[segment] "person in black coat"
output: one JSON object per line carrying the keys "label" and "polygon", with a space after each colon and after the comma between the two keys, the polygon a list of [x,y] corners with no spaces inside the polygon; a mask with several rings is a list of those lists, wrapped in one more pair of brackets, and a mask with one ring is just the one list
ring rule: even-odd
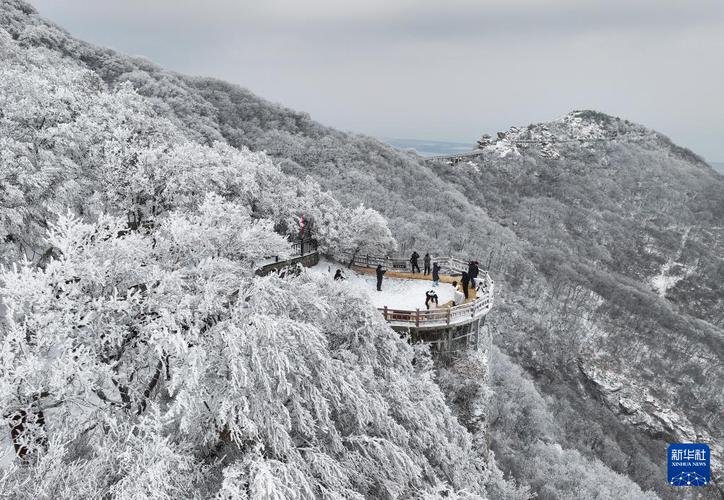
{"label": "person in black coat", "polygon": [[419,255],[416,251],[414,251],[410,259],[412,271],[413,275],[415,272],[420,273],[420,268],[418,263]]}
{"label": "person in black coat", "polygon": [[426,292],[426,298],[425,303],[426,309],[430,310],[430,305],[434,302],[436,309],[439,305],[438,300],[438,295],[433,291],[431,290]]}
{"label": "person in black coat", "polygon": [[470,279],[469,275],[467,272],[463,272],[461,277],[461,281],[464,295],[466,299],[468,298],[469,294],[468,290]]}
{"label": "person in black coat", "polygon": [[470,280],[470,284],[474,289],[476,285],[476,280],[478,276],[479,272],[479,267],[477,262],[472,260],[469,264],[468,269],[468,273]]}
{"label": "person in black coat", "polygon": [[438,287],[440,278],[439,274],[440,268],[439,263],[435,262],[432,267],[432,273],[433,287]]}
{"label": "person in black coat", "polygon": [[339,280],[344,280],[345,278],[341,270],[342,269],[337,269],[333,279],[336,281]]}
{"label": "person in black coat", "polygon": [[430,268],[431,261],[431,257],[429,253],[426,253],[423,259],[424,268],[423,270],[423,274],[425,275],[430,274],[431,269]]}
{"label": "person in black coat", "polygon": [[376,269],[377,285],[377,291],[381,291],[381,288],[383,277],[387,270],[383,270],[381,265],[378,265]]}

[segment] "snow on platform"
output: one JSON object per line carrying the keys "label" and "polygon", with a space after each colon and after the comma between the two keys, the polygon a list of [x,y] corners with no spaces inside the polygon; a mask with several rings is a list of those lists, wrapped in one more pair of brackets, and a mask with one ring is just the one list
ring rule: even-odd
{"label": "snow on platform", "polygon": [[341,269],[346,278],[345,282],[357,288],[365,293],[375,307],[380,308],[386,306],[391,309],[410,310],[420,309],[425,311],[425,293],[430,290],[434,290],[438,294],[440,307],[453,299],[454,287],[450,284],[441,282],[438,287],[433,287],[431,281],[415,279],[383,278],[382,291],[376,291],[376,276],[369,274],[360,274],[337,263],[322,258],[318,264],[309,270],[313,272],[328,275],[331,281],[337,269]]}

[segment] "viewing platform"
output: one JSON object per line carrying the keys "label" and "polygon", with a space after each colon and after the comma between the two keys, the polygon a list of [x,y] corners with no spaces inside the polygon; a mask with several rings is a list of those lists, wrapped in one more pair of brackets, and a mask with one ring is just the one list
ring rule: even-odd
{"label": "viewing platform", "polygon": [[[398,293],[397,297],[386,292],[377,300],[373,293],[373,301],[386,320],[394,326],[404,327],[413,325],[417,328],[437,328],[442,325],[447,326],[467,323],[477,317],[484,316],[492,308],[494,283],[485,272],[477,281],[482,281],[480,291],[470,285],[468,296],[464,303],[459,305],[452,305],[454,289],[451,283],[458,282],[458,289],[462,291],[460,274],[448,269],[447,274],[441,270],[439,287],[433,287],[431,274],[413,273],[409,271],[387,271],[383,283],[383,289],[393,287]],[[435,291],[439,298],[439,306],[430,309],[424,308],[424,293],[429,290]],[[370,267],[353,265],[353,269],[357,272],[374,276],[376,266]],[[418,300],[410,300],[409,295],[415,293]],[[408,280],[400,282],[403,286],[398,286],[398,280]],[[409,283],[415,279],[417,283]],[[420,302],[420,307],[415,306]]]}
{"label": "viewing platform", "polygon": [[[431,264],[436,262],[441,266],[439,286],[433,287],[431,274],[413,273],[409,259],[403,258],[356,256],[352,261],[352,274],[345,268],[346,278],[356,286],[362,288],[392,328],[399,332],[408,334],[412,342],[424,342],[430,344],[433,351],[446,354],[479,346],[485,318],[492,308],[494,299],[494,282],[486,271],[481,270],[475,286],[470,285],[468,297],[463,304],[453,305],[452,300],[455,289],[451,284],[456,281],[461,292],[461,275],[468,270],[468,262],[453,257],[443,256],[431,257]],[[379,264],[386,270],[382,285],[382,291],[376,291],[375,269]],[[438,306],[425,307],[425,292],[432,290],[438,295]]]}
{"label": "viewing platform", "polygon": [[[436,263],[440,266],[438,287],[433,285],[431,274],[413,273],[409,258],[380,257],[367,255],[342,257],[342,263],[324,259],[318,254],[316,240],[305,240],[294,248],[291,256],[271,258],[263,262],[256,272],[262,276],[272,273],[285,274],[301,266],[308,267],[314,272],[327,274],[331,280],[338,269],[343,273],[344,281],[363,292],[394,330],[407,337],[411,343],[427,343],[434,354],[444,358],[453,356],[455,352],[471,349],[478,349],[482,344],[487,351],[492,338],[484,333],[485,320],[493,305],[495,283],[486,271],[480,271],[475,286],[469,285],[467,300],[460,304],[452,304],[456,289],[452,284],[458,282],[457,290],[462,291],[461,274],[468,271],[468,262],[449,256],[431,256],[431,264]],[[433,290],[438,295],[438,305],[431,304],[429,309],[425,306],[426,292]],[[376,285],[376,269],[379,264],[386,270],[380,291]]]}

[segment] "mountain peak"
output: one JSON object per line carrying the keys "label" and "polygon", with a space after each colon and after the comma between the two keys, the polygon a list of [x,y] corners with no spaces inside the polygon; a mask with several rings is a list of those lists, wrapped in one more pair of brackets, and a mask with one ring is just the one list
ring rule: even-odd
{"label": "mountain peak", "polygon": [[585,110],[574,110],[566,114],[564,118],[570,118],[571,119],[578,118],[582,120],[598,123],[602,125],[607,125],[619,121],[624,121],[620,118],[595,110],[587,109]]}
{"label": "mountain peak", "polygon": [[655,131],[625,119],[594,110],[574,110],[556,120],[519,127],[514,126],[503,132],[497,132],[495,137],[485,134],[477,141],[478,148],[494,156],[503,157],[510,156],[519,156],[526,149],[536,152],[540,157],[556,159],[572,148],[576,149],[587,148],[610,142],[646,143],[667,149],[674,155],[696,164],[704,164],[703,159],[687,149],[676,145],[669,138]]}
{"label": "mountain peak", "polygon": [[578,143],[583,145],[615,139],[624,136],[651,136],[653,132],[643,127],[617,117],[593,110],[575,110],[554,121],[533,124],[523,127],[511,127],[507,132],[498,132],[496,139],[485,134],[478,142],[478,146],[482,149],[493,149],[502,157],[510,154],[519,155],[519,148],[532,148],[537,149],[542,157],[549,158],[558,158],[561,154],[561,147],[566,144]]}

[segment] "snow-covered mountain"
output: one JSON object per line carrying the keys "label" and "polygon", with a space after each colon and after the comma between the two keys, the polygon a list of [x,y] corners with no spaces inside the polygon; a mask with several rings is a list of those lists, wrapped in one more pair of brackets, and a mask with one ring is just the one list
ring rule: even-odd
{"label": "snow-covered mountain", "polygon": [[[724,355],[724,294],[721,287],[724,277],[724,234],[721,222],[724,212],[724,179],[694,153],[678,146],[663,135],[615,117],[592,111],[576,111],[552,122],[512,128],[483,144],[482,155],[453,164],[439,164],[440,176],[456,184],[469,200],[486,209],[487,214],[530,243],[528,254],[547,282],[546,292],[521,268],[519,299],[512,305],[510,318],[500,314],[502,338],[528,322],[525,331],[535,335],[508,335],[506,351],[544,379],[560,380],[563,372],[569,384],[603,402],[619,420],[667,442],[707,442],[714,448],[715,468],[721,475],[723,373],[718,362]],[[602,426],[611,426],[610,421],[588,414]],[[548,390],[553,396],[568,397],[560,388]]]}
{"label": "snow-covered mountain", "polygon": [[[494,461],[510,476],[542,498],[682,498],[664,483],[666,442],[696,440],[711,443],[715,453],[715,480],[721,481],[724,334],[722,313],[724,188],[722,179],[695,155],[647,128],[596,112],[574,112],[549,123],[515,127],[485,140],[481,157],[454,164],[427,162],[367,137],[346,134],[318,124],[307,115],[266,102],[243,88],[215,80],[182,76],[137,59],[79,41],[40,17],[24,2],[4,0],[0,4],[4,63],[19,54],[18,59],[0,69],[20,111],[32,100],[24,94],[35,89],[41,97],[51,88],[60,93],[55,101],[37,101],[33,117],[42,119],[42,107],[66,102],[59,86],[46,84],[49,77],[75,83],[77,103],[53,132],[56,147],[48,148],[43,135],[13,137],[34,154],[34,144],[46,168],[22,186],[12,177],[0,199],[16,238],[4,240],[8,260],[23,229],[42,242],[46,217],[69,199],[76,200],[75,210],[111,206],[139,187],[163,186],[175,173],[165,147],[145,148],[140,176],[114,177],[112,167],[102,169],[94,187],[72,184],[108,158],[82,133],[63,137],[67,130],[90,130],[105,140],[117,137],[99,127],[115,116],[153,117],[164,141],[175,141],[216,166],[247,173],[237,189],[256,177],[272,192],[277,182],[289,188],[308,176],[314,180],[286,202],[263,197],[235,201],[274,224],[294,224],[289,215],[323,196],[338,221],[360,202],[384,214],[403,254],[413,250],[476,256],[496,279],[499,299],[490,319],[499,350],[494,353],[489,388],[476,382],[475,360],[463,359],[457,366],[432,369],[428,362],[411,364],[413,354],[403,343],[387,340],[382,326],[363,314],[349,323],[383,343],[353,344],[334,326],[347,319],[345,305],[362,299],[314,281],[302,283],[329,307],[329,317],[320,323],[302,311],[320,304],[299,303],[288,312],[269,294],[270,308],[254,300],[254,311],[264,317],[281,315],[335,341],[335,349],[307,352],[327,371],[293,390],[308,391],[336,403],[326,418],[307,405],[315,396],[273,400],[275,408],[261,407],[246,423],[243,446],[226,456],[235,439],[204,442],[200,461],[198,441],[169,441],[184,448],[155,447],[176,461],[162,462],[204,474],[207,488],[238,493],[250,483],[279,488],[289,496],[310,497],[326,489],[347,497],[363,496],[460,495],[463,487],[492,498],[526,498],[526,491],[502,480],[494,467],[477,462],[484,451],[471,416],[481,412],[475,402],[486,401]],[[49,469],[99,479],[110,469],[118,482],[101,488],[132,488],[129,477],[144,476],[130,458],[146,450],[141,439],[132,448],[114,448],[127,462],[99,452],[89,470],[68,464],[89,451],[81,447],[52,457],[36,472],[40,488],[60,485]],[[354,410],[364,413],[365,399],[342,404],[327,383],[350,383],[346,370],[371,408],[389,408],[389,413],[355,421]],[[103,289],[109,268],[91,247],[64,268],[70,280],[81,258],[94,259],[104,272],[85,277]],[[175,218],[178,224],[214,224],[213,211],[198,203]],[[5,165],[23,165],[11,144],[2,136]],[[350,237],[322,224],[329,246],[343,244]],[[115,198],[92,197],[93,190],[110,183],[116,188]],[[149,443],[175,434],[146,426]],[[285,283],[274,283],[270,289],[296,304]],[[312,370],[292,349],[283,351],[299,369]],[[39,289],[49,284],[41,272],[28,270]],[[17,470],[10,487],[20,488],[26,472]],[[148,362],[140,381],[152,379],[155,365]],[[705,498],[720,498],[712,486],[698,491]],[[244,286],[258,294],[254,279],[243,274]],[[313,430],[343,429],[330,438]],[[198,162],[183,160],[187,176]],[[158,164],[166,166],[160,179],[152,177]],[[230,401],[212,408],[231,412]],[[265,151],[272,161],[245,151]],[[200,273],[199,263],[182,262]],[[309,492],[289,484],[309,484]],[[266,411],[280,419],[263,420]],[[223,455],[234,462],[213,462]],[[290,421],[302,423],[289,432]]]}

